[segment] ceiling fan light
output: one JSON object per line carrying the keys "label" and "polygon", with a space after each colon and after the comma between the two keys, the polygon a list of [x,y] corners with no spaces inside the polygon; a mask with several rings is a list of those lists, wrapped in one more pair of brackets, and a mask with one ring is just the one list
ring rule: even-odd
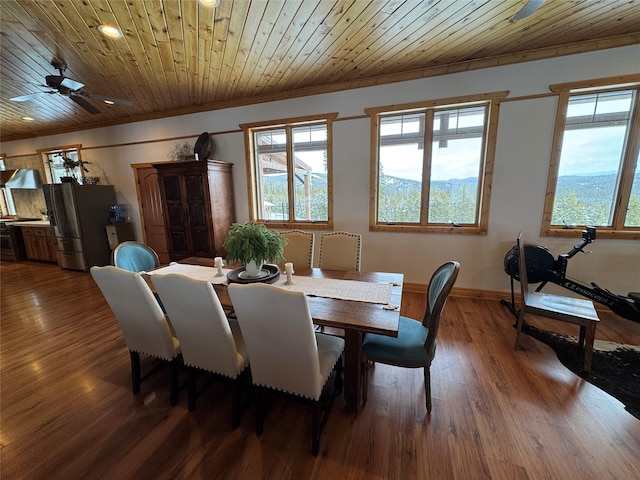
{"label": "ceiling fan light", "polygon": [[218,7],[220,4],[220,0],[198,0],[201,5],[208,7]]}
{"label": "ceiling fan light", "polygon": [[118,29],[115,27],[109,25],[103,24],[102,24],[97,27],[99,32],[108,37],[113,38],[119,38],[123,37],[123,33]]}
{"label": "ceiling fan light", "polygon": [[34,121],[34,118],[26,116],[23,116],[22,119],[26,121]]}

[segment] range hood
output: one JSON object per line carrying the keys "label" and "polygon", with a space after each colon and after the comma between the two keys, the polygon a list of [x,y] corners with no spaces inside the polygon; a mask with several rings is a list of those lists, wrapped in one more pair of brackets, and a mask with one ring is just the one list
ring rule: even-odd
{"label": "range hood", "polygon": [[31,169],[15,169],[9,170],[0,171],[0,187],[4,187],[14,189],[37,189],[41,187],[41,183],[39,173],[37,170]]}

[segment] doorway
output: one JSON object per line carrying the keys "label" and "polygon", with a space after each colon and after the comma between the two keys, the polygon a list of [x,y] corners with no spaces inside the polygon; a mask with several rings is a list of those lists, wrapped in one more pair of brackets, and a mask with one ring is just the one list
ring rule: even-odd
{"label": "doorway", "polygon": [[161,264],[165,264],[169,263],[169,258],[163,211],[162,199],[158,182],[158,175],[156,169],[150,164],[136,164],[130,165],[133,169],[137,192],[139,207],[141,214],[141,224],[145,244],[154,249],[157,253]]}

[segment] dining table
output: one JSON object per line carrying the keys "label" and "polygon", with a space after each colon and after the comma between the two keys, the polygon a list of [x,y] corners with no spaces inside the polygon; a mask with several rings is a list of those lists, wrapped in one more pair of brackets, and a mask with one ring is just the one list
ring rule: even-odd
{"label": "dining table", "polygon": [[[384,295],[362,301],[350,299],[348,294],[344,295],[340,293],[323,296],[307,293],[308,304],[314,324],[332,329],[341,329],[344,333],[345,346],[344,353],[344,388],[345,410],[358,414],[363,404],[363,385],[362,344],[363,334],[370,333],[396,337],[398,333],[403,277],[403,273],[344,271],[296,267],[292,279],[295,286],[297,277],[304,277],[330,280],[333,287],[339,292],[343,284],[346,292],[354,286],[366,290],[367,286],[355,282],[362,282],[373,287],[387,286]],[[210,278],[223,307],[232,311],[233,305],[227,291],[227,273],[236,271],[231,267],[223,269],[223,278],[215,274],[214,260],[209,258],[190,257],[180,261],[178,265],[193,265],[211,267],[211,271],[176,267],[171,268],[163,267],[151,273],[178,273],[195,278]],[[284,282],[286,277],[284,271],[272,284],[285,287]],[[309,283],[309,281],[300,279],[298,283]]]}

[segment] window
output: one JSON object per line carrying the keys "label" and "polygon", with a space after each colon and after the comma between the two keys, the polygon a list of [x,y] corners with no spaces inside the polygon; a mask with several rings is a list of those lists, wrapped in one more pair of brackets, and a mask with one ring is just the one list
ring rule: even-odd
{"label": "window", "polygon": [[554,236],[575,235],[570,232],[573,228],[581,229],[587,226],[596,226],[601,237],[636,238],[640,230],[640,172],[638,168],[640,120],[640,83],[615,87],[603,87],[584,89],[577,86],[552,86],[552,90],[559,90],[559,104],[543,221],[542,234]]}
{"label": "window", "polygon": [[[0,218],[4,215],[16,215],[16,211],[11,192],[11,188],[0,188]],[[0,154],[0,170],[2,171],[6,170],[5,159],[5,153]]]}
{"label": "window", "polygon": [[490,184],[492,175],[499,102],[508,92],[498,92],[473,98],[469,97],[398,106],[366,109],[372,120],[372,137],[375,141],[372,154],[372,181],[371,230],[447,232],[483,234],[487,231]]}
{"label": "window", "polygon": [[59,147],[51,149],[39,150],[37,152],[41,155],[48,183],[61,183],[61,177],[75,176],[79,175],[80,179],[84,178],[84,171],[80,168],[76,168],[69,172],[63,165],[63,157],[69,158],[75,161],[81,160],[80,149],[82,145],[73,145],[71,146]]}
{"label": "window", "polygon": [[245,140],[248,147],[247,171],[249,175],[251,220],[263,222],[275,228],[305,227],[310,228],[321,228],[332,227],[331,202],[331,163],[332,153],[331,148],[332,122],[338,114],[328,114],[320,116],[285,120],[266,124],[240,125],[245,132]]}

